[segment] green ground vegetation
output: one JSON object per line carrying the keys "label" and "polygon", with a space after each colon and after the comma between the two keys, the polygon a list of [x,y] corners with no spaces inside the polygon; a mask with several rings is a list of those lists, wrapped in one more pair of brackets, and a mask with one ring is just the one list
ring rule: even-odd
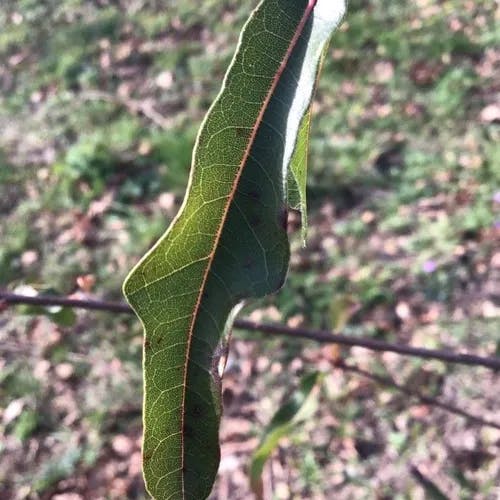
{"label": "green ground vegetation", "polygon": [[[399,0],[351,0],[346,21],[334,37],[315,102],[308,187],[310,205],[308,243],[302,248],[298,214],[291,213],[292,264],[285,287],[276,295],[248,305],[243,312],[255,318],[333,329],[433,347],[442,345],[489,354],[498,353],[499,296],[500,140],[498,94],[500,29],[497,5],[490,0]],[[0,21],[0,287],[121,299],[121,284],[129,269],[162,232],[182,202],[196,130],[217,92],[244,21],[255,3],[229,0],[195,2],[163,0],[3,0]],[[214,498],[250,498],[246,475],[249,458],[283,394],[309,370],[327,370],[318,416],[283,443],[263,481],[275,484],[275,498],[366,498],[375,493],[382,498],[422,498],[430,492],[409,470],[413,465],[450,498],[498,498],[500,477],[497,432],[430,409],[331,367],[339,355],[377,373],[390,373],[401,381],[490,417],[498,416],[498,377],[484,370],[446,366],[436,362],[401,361],[397,357],[345,351],[261,336],[253,344],[237,340],[257,338],[255,334],[236,332],[224,390],[226,413],[222,430],[223,462]],[[25,309],[4,311],[0,316],[0,455],[0,497],[5,498],[47,498],[70,491],[83,497],[144,498],[140,467],[142,330],[134,319],[103,313],[70,315],[53,310],[38,318]]]}

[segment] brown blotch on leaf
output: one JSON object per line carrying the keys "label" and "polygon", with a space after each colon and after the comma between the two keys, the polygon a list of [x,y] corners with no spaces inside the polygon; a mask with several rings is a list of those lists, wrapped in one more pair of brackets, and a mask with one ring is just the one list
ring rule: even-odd
{"label": "brown blotch on leaf", "polygon": [[236,137],[243,138],[248,138],[250,134],[250,129],[243,127],[236,127],[235,132],[236,130]]}
{"label": "brown blotch on leaf", "polygon": [[199,418],[202,416],[203,412],[203,410],[201,406],[199,405],[195,405],[191,410],[190,414],[195,418]]}
{"label": "brown blotch on leaf", "polygon": [[258,215],[254,215],[250,217],[249,222],[252,227],[256,227],[262,224],[262,218]]}
{"label": "brown blotch on leaf", "polygon": [[261,192],[257,190],[251,190],[245,193],[246,194],[251,198],[255,200],[260,200],[261,196]]}
{"label": "brown blotch on leaf", "polygon": [[255,260],[251,258],[247,258],[243,264],[243,268],[248,270],[255,266]]}

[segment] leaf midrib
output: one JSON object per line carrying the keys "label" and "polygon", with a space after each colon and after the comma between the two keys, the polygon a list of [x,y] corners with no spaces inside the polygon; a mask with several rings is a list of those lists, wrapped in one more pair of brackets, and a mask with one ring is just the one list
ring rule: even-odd
{"label": "leaf midrib", "polygon": [[185,486],[184,482],[185,468],[185,448],[184,437],[187,379],[188,368],[193,335],[203,294],[222,233],[233,200],[243,171],[248,159],[259,129],[266,111],[278,84],[287,66],[289,60],[294,49],[318,0],[310,0],[290,42],[289,46],[277,72],[273,79],[270,87],[262,104],[261,109],[253,127],[242,159],[240,163],[226,204],[224,208],[220,223],[215,234],[213,247],[207,257],[207,265],[204,272],[198,295],[193,311],[188,331],[187,347],[184,364],[182,391],[181,416],[181,485],[183,498],[185,498]]}

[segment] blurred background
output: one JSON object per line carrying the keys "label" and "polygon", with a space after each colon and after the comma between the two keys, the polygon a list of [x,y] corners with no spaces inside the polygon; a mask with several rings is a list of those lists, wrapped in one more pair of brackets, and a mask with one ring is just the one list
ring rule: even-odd
{"label": "blurred background", "polygon": [[[298,326],[318,327],[433,348],[448,346],[485,355],[500,354],[500,13],[496,0],[351,0],[346,20],[334,37],[315,102],[308,185],[310,227],[306,247],[302,247],[297,213],[292,216],[292,259],[288,282],[277,295],[249,304],[241,315]],[[195,134],[219,88],[243,23],[257,1],[223,0],[1,0],[0,27],[0,288],[27,293],[48,293],[121,300],[121,284],[129,269],[162,233],[180,205],[187,180]],[[225,382],[221,469],[212,499],[250,499],[246,468],[267,422],[303,374],[319,368],[326,373],[317,414],[281,443],[264,473],[265,486],[275,499],[448,498],[500,499],[500,430],[475,425],[332,366],[340,358],[492,419],[500,415],[500,377],[487,370],[338,348],[238,331],[234,335]],[[135,319],[111,313],[3,307],[0,317],[0,499],[146,499],[141,476],[141,328]]]}

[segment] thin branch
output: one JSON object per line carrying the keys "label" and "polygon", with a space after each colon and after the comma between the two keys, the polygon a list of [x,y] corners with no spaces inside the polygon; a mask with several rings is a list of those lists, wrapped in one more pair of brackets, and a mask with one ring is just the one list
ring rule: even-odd
{"label": "thin branch", "polygon": [[411,356],[426,359],[433,359],[440,360],[445,362],[473,366],[481,366],[496,370],[500,370],[500,358],[494,356],[488,357],[471,354],[461,353],[445,350],[439,350],[408,346],[404,344],[399,344],[363,337],[356,337],[333,333],[327,330],[323,330],[299,328],[293,328],[282,325],[263,324],[246,320],[236,320],[235,327],[243,329],[312,340],[325,344],[336,344],[353,347],[355,346],[365,348],[369,350],[381,352],[393,352],[405,356]]}
{"label": "thin branch", "polygon": [[[447,350],[437,350],[392,343],[364,337],[358,337],[336,334],[326,330],[322,330],[299,328],[293,328],[282,325],[266,324],[243,319],[235,321],[234,326],[239,329],[311,340],[325,344],[337,344],[351,347],[355,346],[381,352],[393,352],[405,356],[411,356],[426,359],[433,359],[440,360],[445,362],[473,366],[480,366],[500,371],[500,358],[495,356],[487,357],[473,354],[459,353]],[[86,300],[52,296],[26,296],[0,291],[0,303],[9,304],[27,304],[43,306],[57,306],[131,314],[132,310],[127,304],[119,302],[106,302],[99,300]]]}
{"label": "thin branch", "polygon": [[447,412],[464,418],[473,423],[484,426],[495,428],[500,430],[500,423],[481,418],[451,404],[439,400],[435,398],[424,394],[403,384],[398,383],[388,376],[383,376],[372,373],[362,369],[357,366],[340,361],[334,364],[336,367],[344,371],[354,373],[371,380],[380,385],[390,387],[407,396],[410,398],[414,398],[427,405],[439,408]]}
{"label": "thin branch", "polygon": [[100,91],[88,91],[78,94],[78,97],[85,100],[102,100],[126,108],[131,114],[138,115],[142,115],[159,127],[163,129],[168,129],[169,125],[168,120],[160,113],[156,111],[151,103],[147,101],[143,102],[138,100],[134,100],[126,97],[120,97],[120,96]]}
{"label": "thin branch", "polygon": [[8,292],[0,291],[0,303],[19,305],[50,306],[58,306],[76,309],[95,310],[128,314],[133,314],[133,311],[128,304],[121,302],[112,302],[88,299],[78,299],[56,296],[52,296],[48,295],[44,296],[39,295],[35,296],[22,295]]}

